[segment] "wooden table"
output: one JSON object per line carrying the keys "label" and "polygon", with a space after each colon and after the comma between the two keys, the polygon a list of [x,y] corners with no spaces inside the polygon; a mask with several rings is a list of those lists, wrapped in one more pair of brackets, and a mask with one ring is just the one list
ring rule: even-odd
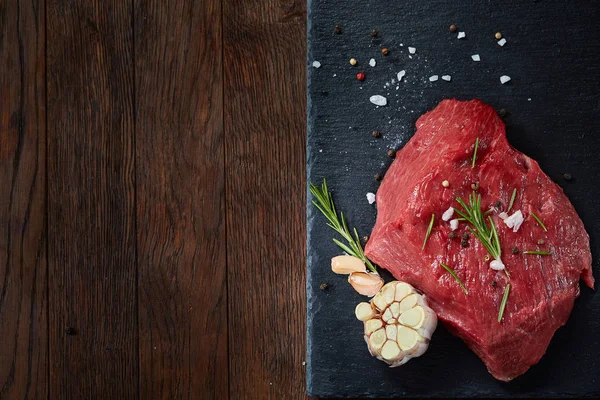
{"label": "wooden table", "polygon": [[56,0],[0,0],[0,399],[301,399],[304,395],[305,307],[305,1],[182,0],[82,1]]}

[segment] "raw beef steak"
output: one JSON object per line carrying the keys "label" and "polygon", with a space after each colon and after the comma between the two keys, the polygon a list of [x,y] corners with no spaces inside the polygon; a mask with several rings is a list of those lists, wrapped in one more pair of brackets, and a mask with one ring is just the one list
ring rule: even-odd
{"label": "raw beef steak", "polygon": [[[544,174],[536,162],[513,148],[507,142],[504,125],[493,108],[477,100],[468,101],[444,100],[432,111],[418,119],[416,135],[398,153],[376,195],[378,212],[377,221],[365,250],[367,256],[382,267],[388,269],[397,279],[408,282],[423,291],[429,298],[432,307],[449,330],[463,339],[484,362],[492,375],[499,380],[508,381],[524,373],[542,357],[555,331],[566,323],[578,295],[580,277],[590,288],[594,285],[588,236],[579,217],[560,187]],[[467,230],[468,222],[461,222],[453,235],[448,222],[442,221],[441,216],[450,207],[461,209],[455,198],[467,200],[474,187],[481,196],[481,209],[496,208],[490,213],[498,230],[502,253],[501,259],[511,275],[491,269],[487,249]],[[525,219],[516,233],[498,216],[508,208],[515,187],[516,195],[510,215],[520,209]],[[499,309],[506,286],[511,285],[502,321],[498,323]],[[439,264],[443,263],[454,270],[469,292],[464,293],[455,279]],[[432,214],[436,216],[433,228],[423,251],[422,247]],[[552,255],[523,254],[527,250],[547,251]],[[479,139],[474,169],[472,163],[476,139]],[[547,231],[532,217],[532,213],[539,217]]]}

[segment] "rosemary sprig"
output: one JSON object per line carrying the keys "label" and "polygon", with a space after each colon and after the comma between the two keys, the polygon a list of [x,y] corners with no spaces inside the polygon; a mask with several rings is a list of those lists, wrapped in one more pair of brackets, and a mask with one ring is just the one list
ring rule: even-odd
{"label": "rosemary sprig", "polygon": [[547,228],[546,227],[541,220],[535,213],[531,212],[530,213],[532,216],[543,229],[543,230],[547,232]]}
{"label": "rosemary sprig", "polygon": [[486,222],[485,216],[481,209],[481,195],[477,194],[474,191],[469,197],[469,206],[462,199],[457,197],[456,201],[462,206],[463,210],[456,209],[454,210],[472,226],[467,227],[483,245],[494,259],[500,259],[501,255],[501,247],[497,231],[495,225],[491,216],[488,216],[489,226]]}
{"label": "rosemary sprig", "polygon": [[500,306],[498,317],[498,322],[501,322],[505,309],[510,290],[510,284],[507,284]]}
{"label": "rosemary sprig", "polygon": [[334,243],[347,253],[362,260],[365,264],[372,272],[376,272],[376,267],[365,255],[356,228],[353,228],[354,238],[348,228],[346,221],[342,212],[337,213],[331,194],[328,190],[326,181],[324,178],[321,187],[309,183],[309,190],[316,200],[311,201],[327,219],[329,221],[327,225],[338,233],[347,241],[348,245],[334,238]]}
{"label": "rosemary sprig", "polygon": [[479,140],[480,139],[476,138],[474,149],[473,157],[472,162],[472,170],[475,166],[475,164],[477,156],[477,152],[478,148]]}
{"label": "rosemary sprig", "polygon": [[542,251],[530,250],[526,250],[528,251],[523,251],[523,254],[534,255],[552,255],[552,253],[550,252]]}
{"label": "rosemary sprig", "polygon": [[454,278],[462,289],[465,294],[468,295],[468,291],[454,271],[449,267],[445,264],[440,262],[440,265]]}
{"label": "rosemary sprig", "polygon": [[516,198],[517,190],[518,189],[514,188],[509,205],[508,209],[507,210],[507,214],[511,210],[514,204],[515,198]]}
{"label": "rosemary sprig", "polygon": [[435,218],[435,216],[436,215],[432,214],[431,219],[429,224],[424,242],[422,248],[423,251],[429,238],[432,231],[433,226]]}

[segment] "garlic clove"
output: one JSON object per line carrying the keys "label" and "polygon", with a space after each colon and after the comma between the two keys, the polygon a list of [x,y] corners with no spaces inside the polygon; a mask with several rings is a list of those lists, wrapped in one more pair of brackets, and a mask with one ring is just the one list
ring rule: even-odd
{"label": "garlic clove", "polygon": [[383,327],[383,322],[379,319],[372,319],[365,322],[365,333],[368,337],[369,336],[375,331]]}
{"label": "garlic clove", "polygon": [[384,282],[382,278],[378,274],[374,273],[355,272],[349,275],[348,281],[352,286],[359,294],[371,297],[377,294],[382,287]]}
{"label": "garlic clove", "polygon": [[410,285],[404,282],[399,282],[396,286],[395,295],[395,299],[396,301],[400,301],[410,294],[414,293],[414,288]]}
{"label": "garlic clove", "polygon": [[394,361],[398,359],[398,358],[402,356],[402,352],[397,343],[391,340],[388,340],[383,346],[381,350],[381,354],[382,358],[388,361]]}
{"label": "garlic clove", "polygon": [[380,329],[376,331],[369,337],[369,339],[368,344],[372,351],[377,354],[387,340],[386,331],[385,329]]}
{"label": "garlic clove", "polygon": [[370,303],[365,302],[361,302],[356,306],[355,311],[356,318],[361,321],[366,321],[372,318],[376,315],[375,311]]}
{"label": "garlic clove", "polygon": [[337,274],[350,274],[354,272],[367,272],[366,267],[363,261],[356,257],[344,255],[345,256],[337,256],[332,258],[331,263],[331,267],[333,272]]}
{"label": "garlic clove", "polygon": [[403,299],[400,303],[400,312],[404,312],[412,308],[417,304],[418,300],[418,295],[416,294],[410,294],[410,295]]}

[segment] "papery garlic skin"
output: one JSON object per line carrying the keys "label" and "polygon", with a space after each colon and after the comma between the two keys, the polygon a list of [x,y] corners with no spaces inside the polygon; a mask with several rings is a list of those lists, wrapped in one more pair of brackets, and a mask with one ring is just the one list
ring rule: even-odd
{"label": "papery garlic skin", "polygon": [[381,288],[369,303],[365,302],[358,304],[355,310],[355,314],[358,319],[364,322],[364,337],[371,355],[387,363],[392,367],[396,367],[424,354],[428,347],[431,337],[437,326],[437,317],[435,313],[428,305],[426,298],[410,285],[404,282],[392,281]]}

